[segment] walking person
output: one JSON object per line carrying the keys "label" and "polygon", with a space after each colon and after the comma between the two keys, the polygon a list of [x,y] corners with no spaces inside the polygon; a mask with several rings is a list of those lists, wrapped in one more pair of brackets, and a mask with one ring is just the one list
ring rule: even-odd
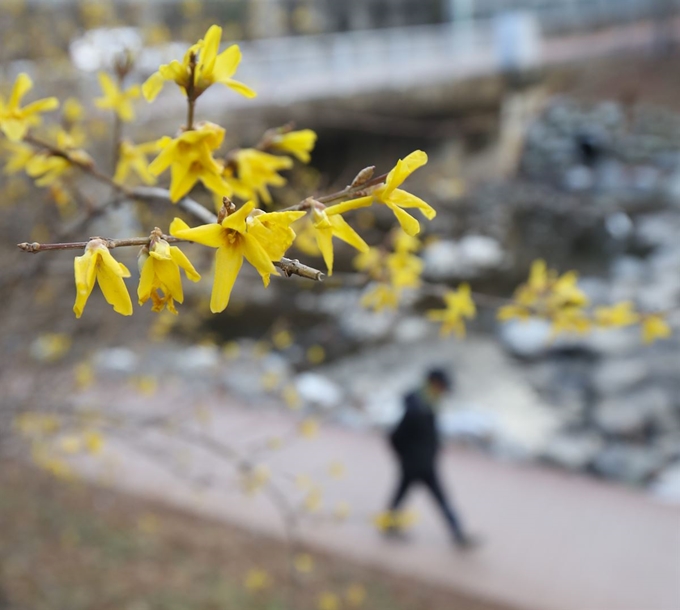
{"label": "walking person", "polygon": [[[436,421],[436,410],[442,397],[451,390],[451,382],[448,375],[441,369],[433,369],[427,375],[421,387],[405,396],[405,409],[402,419],[390,435],[389,440],[400,464],[400,477],[390,505],[390,511],[393,515],[398,510],[411,486],[417,483],[422,483],[428,488],[446,520],[454,541],[461,548],[470,548],[478,544],[478,540],[465,532],[457,515],[450,503],[439,479],[436,462],[440,446]],[[388,528],[389,535],[399,533],[398,528]]]}

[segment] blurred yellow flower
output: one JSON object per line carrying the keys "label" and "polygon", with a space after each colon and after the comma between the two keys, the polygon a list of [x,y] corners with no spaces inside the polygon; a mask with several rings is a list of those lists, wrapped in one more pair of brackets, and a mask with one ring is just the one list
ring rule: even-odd
{"label": "blurred yellow flower", "polygon": [[103,437],[100,432],[92,431],[86,431],[83,436],[83,439],[86,451],[92,454],[99,454],[103,447],[104,442]]}
{"label": "blurred yellow flower", "polygon": [[300,435],[306,438],[314,438],[318,433],[319,428],[319,424],[317,420],[312,418],[306,418],[300,423],[299,427],[299,431]]}
{"label": "blurred yellow flower", "polygon": [[0,129],[9,140],[16,142],[22,139],[31,127],[41,124],[40,114],[58,108],[59,104],[57,98],[51,97],[36,101],[22,108],[20,104],[22,99],[33,86],[31,78],[26,73],[20,73],[13,86],[9,99],[5,101],[0,95]]}
{"label": "blurred yellow flower", "polygon": [[378,283],[366,290],[363,295],[360,302],[361,306],[379,312],[385,309],[396,309],[399,304],[399,291],[387,284],[383,283]]}
{"label": "blurred yellow flower", "polygon": [[217,249],[215,264],[214,281],[211,297],[210,308],[213,313],[219,313],[227,307],[232,289],[241,267],[244,257],[260,273],[266,285],[271,274],[278,274],[265,250],[257,239],[247,231],[246,217],[254,208],[254,203],[248,202],[235,212],[225,217],[221,224],[213,223],[193,228],[189,228],[181,219],[175,218],[170,227],[171,235]]}
{"label": "blurred yellow flower", "polygon": [[110,75],[104,72],[99,72],[98,79],[104,96],[94,100],[95,105],[100,109],[111,110],[115,112],[121,121],[127,122],[134,121],[135,115],[132,100],[139,98],[140,94],[140,89],[139,85],[134,85],[124,90],[112,79]]}
{"label": "blurred yellow flower", "polygon": [[241,482],[243,490],[247,495],[253,495],[268,483],[271,478],[271,472],[268,466],[263,464],[259,464],[249,469],[243,474]]}
{"label": "blurred yellow flower", "polygon": [[304,163],[309,163],[311,159],[310,153],[314,148],[317,138],[317,134],[313,131],[309,129],[285,132],[274,135],[269,145],[272,150],[285,152],[293,155]]}
{"label": "blurred yellow flower", "polygon": [[65,99],[62,109],[64,119],[69,123],[75,123],[83,119],[85,114],[84,108],[80,101],[77,98],[72,97]]}
{"label": "blurred yellow flower", "polygon": [[314,567],[313,560],[312,556],[308,553],[300,553],[295,555],[294,560],[294,566],[296,571],[303,574],[308,574],[312,572]]}
{"label": "blurred yellow flower", "polygon": [[338,461],[335,461],[330,463],[328,469],[329,476],[335,479],[340,479],[344,477],[346,473],[345,467],[343,463]]}
{"label": "blurred yellow flower", "polygon": [[77,389],[82,390],[90,386],[94,382],[95,376],[93,366],[88,362],[82,362],[75,366],[73,370],[75,383]]}
{"label": "blurred yellow flower", "polygon": [[20,142],[7,141],[3,143],[2,149],[7,158],[3,173],[10,175],[15,174],[21,171],[25,171],[28,164],[36,153],[35,149],[31,146]]}
{"label": "blurred yellow flower", "polygon": [[319,597],[317,606],[318,610],[340,610],[340,601],[339,597],[335,594],[331,592],[322,592]]}
{"label": "blurred yellow flower", "polygon": [[141,144],[135,144],[127,140],[123,140],[120,144],[118,161],[113,179],[120,184],[124,184],[132,171],[146,184],[149,185],[155,184],[156,180],[155,176],[149,171],[149,163],[147,155],[158,151],[159,147],[158,141],[154,141]]}
{"label": "blurred yellow flower", "polygon": [[306,352],[306,358],[308,362],[313,365],[317,365],[323,363],[326,357],[326,353],[324,348],[320,345],[316,344],[309,347]]}
{"label": "blurred yellow flower", "polygon": [[75,257],[74,263],[75,279],[77,294],[73,309],[77,319],[81,317],[85,306],[94,286],[95,280],[97,281],[107,302],[114,307],[114,311],[123,315],[132,315],[132,303],[123,278],[130,277],[130,273],[126,267],[114,259],[103,240],[96,238],[89,241],[82,256]]}
{"label": "blurred yellow flower", "polygon": [[420,279],[424,266],[423,261],[418,257],[406,252],[396,252],[386,257],[386,264],[390,274],[391,285],[398,290],[406,288],[418,288],[420,285]]}
{"label": "blurred yellow flower", "polygon": [[363,605],[366,599],[367,595],[366,589],[360,584],[350,584],[345,593],[345,599],[348,605],[355,608],[359,607]]}
{"label": "blurred yellow flower", "polygon": [[287,329],[282,329],[275,332],[272,336],[272,341],[275,347],[280,350],[284,350],[290,347],[293,343],[293,336],[291,332]]}
{"label": "blurred yellow flower", "polygon": [[273,202],[268,186],[279,187],[285,185],[287,180],[277,172],[289,169],[294,165],[289,157],[274,155],[251,148],[243,148],[232,153],[230,161],[225,167],[223,176],[238,197],[245,200],[262,201],[265,205],[269,205]]}
{"label": "blurred yellow flower", "polygon": [[371,247],[366,251],[355,256],[352,262],[355,269],[358,271],[367,273],[372,279],[380,279],[383,274],[383,266],[384,252],[379,248]]}
{"label": "blurred yellow flower", "polygon": [[287,384],[282,391],[282,396],[287,406],[291,409],[296,410],[302,407],[302,401],[300,396],[296,388],[293,384]]}
{"label": "blurred yellow flower", "polygon": [[629,326],[638,323],[640,319],[639,314],[635,311],[633,303],[629,301],[625,301],[614,305],[610,307],[599,307],[595,309],[595,320],[598,325],[605,327],[620,327]]}
{"label": "blurred yellow flower", "polygon": [[472,319],[476,314],[476,308],[471,296],[470,286],[465,283],[460,285],[456,291],[448,290],[443,297],[447,308],[441,310],[429,310],[426,315],[430,321],[442,322],[441,335],[446,336],[452,332],[456,333],[458,337],[464,337],[466,332],[464,319]]}
{"label": "blurred yellow flower", "polygon": [[247,590],[251,592],[256,592],[261,591],[271,586],[271,579],[266,571],[259,569],[250,569],[247,574],[244,581],[244,585]]}
{"label": "blurred yellow flower", "polygon": [[641,326],[643,341],[648,344],[660,339],[670,338],[672,331],[670,326],[661,314],[649,314],[643,316]]}

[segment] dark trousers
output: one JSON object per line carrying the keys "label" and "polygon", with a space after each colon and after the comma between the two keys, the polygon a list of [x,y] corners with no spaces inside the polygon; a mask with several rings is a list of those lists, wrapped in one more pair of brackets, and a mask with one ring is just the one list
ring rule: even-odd
{"label": "dark trousers", "polygon": [[447,497],[445,492],[441,485],[436,469],[434,465],[426,469],[419,471],[414,471],[407,468],[402,464],[401,471],[401,476],[390,505],[391,510],[397,510],[405,498],[409,489],[413,484],[420,483],[424,484],[429,490],[436,502],[448,524],[456,540],[461,540],[465,537],[459,520]]}

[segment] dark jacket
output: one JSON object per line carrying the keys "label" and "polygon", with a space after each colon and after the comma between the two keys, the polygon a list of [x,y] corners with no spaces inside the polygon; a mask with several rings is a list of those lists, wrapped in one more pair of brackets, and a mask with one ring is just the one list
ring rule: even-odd
{"label": "dark jacket", "polygon": [[405,410],[402,419],[390,435],[390,442],[393,448],[398,455],[404,469],[416,474],[429,471],[433,466],[439,447],[439,441],[434,410],[420,391],[415,391],[405,396]]}

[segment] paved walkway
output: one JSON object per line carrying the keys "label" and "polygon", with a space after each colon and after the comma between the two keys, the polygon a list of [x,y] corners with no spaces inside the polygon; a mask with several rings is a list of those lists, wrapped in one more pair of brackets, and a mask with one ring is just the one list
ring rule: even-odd
{"label": "paved walkway", "polygon": [[[491,608],[537,610],[680,610],[680,511],[631,490],[556,471],[498,463],[477,452],[449,448],[441,461],[446,481],[455,492],[456,503],[470,529],[483,535],[487,543],[472,554],[462,554],[451,547],[440,517],[424,494],[416,490],[409,504],[420,514],[409,544],[386,541],[375,532],[369,518],[383,507],[393,482],[394,470],[382,439],[374,434],[323,425],[315,438],[294,440],[264,459],[288,496],[301,498],[291,475],[304,473],[323,486],[324,507],[331,508],[343,500],[352,506],[351,516],[342,526],[324,521],[304,526],[308,544],[398,574],[407,574],[489,604]],[[249,498],[239,490],[238,477],[209,451],[178,439],[169,428],[166,432],[148,430],[140,440],[123,431],[107,445],[105,458],[79,465],[89,477],[113,472],[116,486],[279,537],[284,534],[278,514],[262,493]],[[210,412],[210,420],[200,425],[209,436],[243,447],[274,434],[286,437],[296,425],[289,414],[266,408],[231,406],[225,397],[203,397],[199,413]],[[121,396],[118,390],[116,400],[137,414],[171,408],[175,413],[192,414],[191,402],[133,396]],[[339,459],[346,467],[345,477],[336,481],[328,475],[328,465]],[[199,493],[186,482],[190,478],[207,483]]]}

